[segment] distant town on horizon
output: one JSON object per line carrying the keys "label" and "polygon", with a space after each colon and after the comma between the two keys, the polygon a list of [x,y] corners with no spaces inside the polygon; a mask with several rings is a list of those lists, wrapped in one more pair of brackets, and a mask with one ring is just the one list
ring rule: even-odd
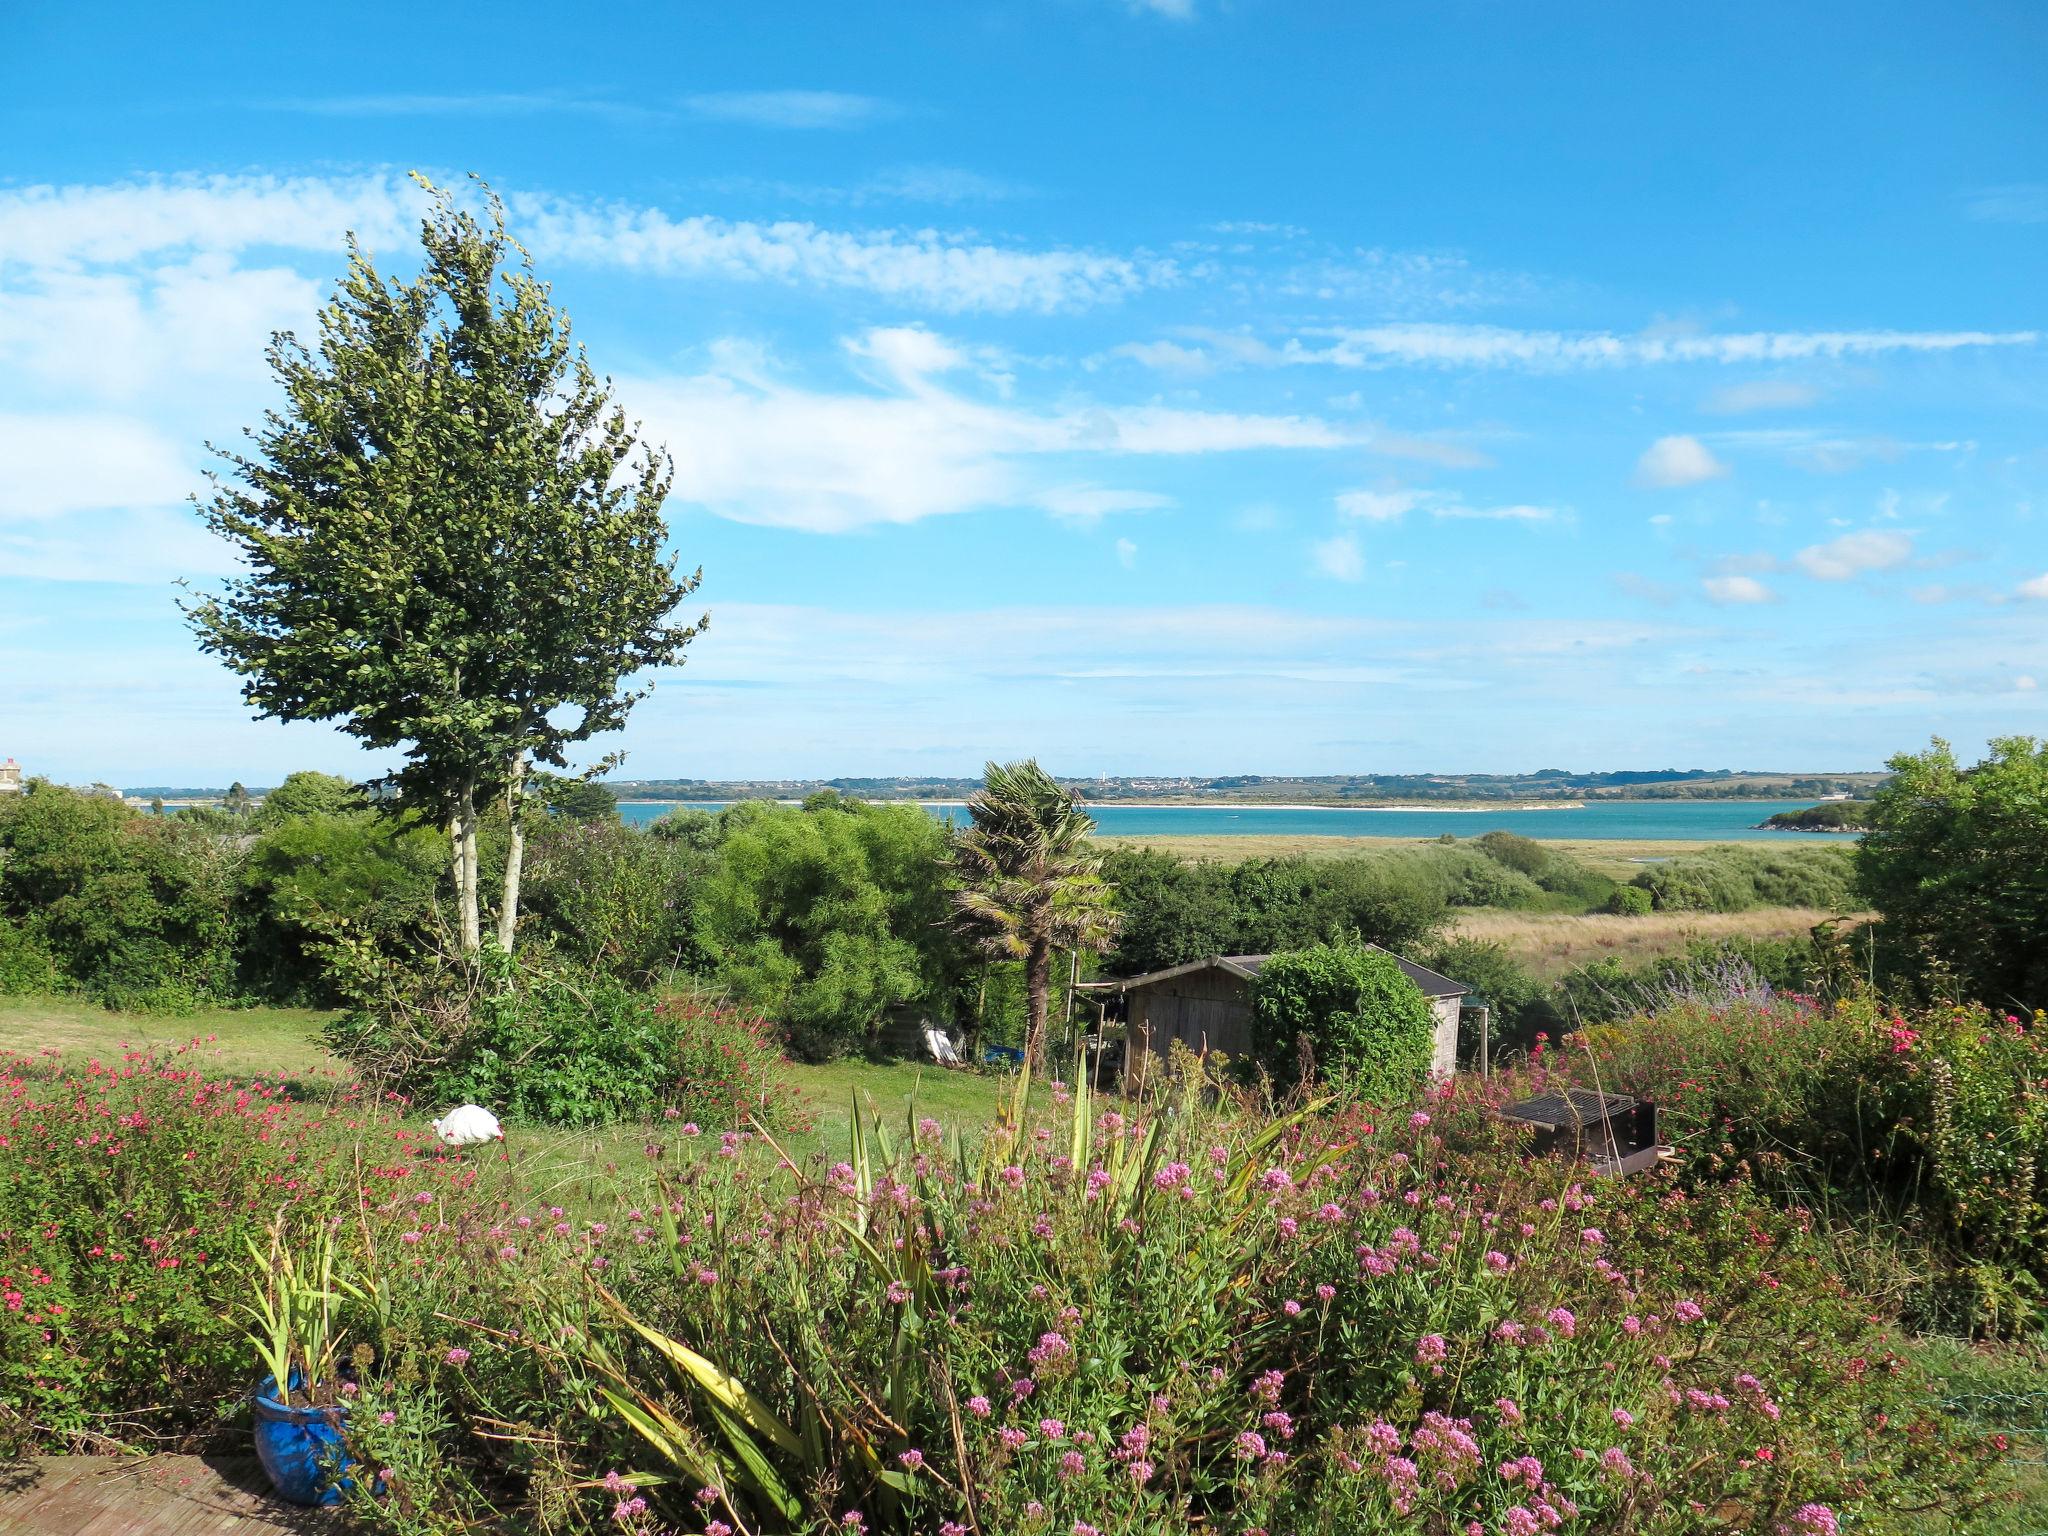
{"label": "distant town on horizon", "polygon": [[[1547,800],[1563,797],[1583,799],[1819,799],[1867,794],[1890,776],[1885,772],[1741,770],[1721,768],[1580,772],[1552,768],[1524,774],[1186,775],[1055,776],[1085,802],[1308,804]],[[598,780],[623,801],[717,801],[763,798],[800,798],[825,791],[878,800],[963,800],[981,786],[979,776],[911,776],[773,777],[723,780],[688,778]],[[137,785],[119,791],[130,800],[210,799],[226,795],[232,786]],[[247,792],[260,797],[266,787],[247,786]]]}

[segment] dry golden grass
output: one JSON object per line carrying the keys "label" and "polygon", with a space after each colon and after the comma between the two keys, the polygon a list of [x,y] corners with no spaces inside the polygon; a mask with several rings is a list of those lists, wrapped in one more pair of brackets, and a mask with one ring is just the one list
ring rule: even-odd
{"label": "dry golden grass", "polygon": [[1631,965],[1682,952],[1693,939],[1770,939],[1803,936],[1815,925],[1837,914],[1807,908],[1769,908],[1739,913],[1655,913],[1641,916],[1548,914],[1482,910],[1465,911],[1454,920],[1457,937],[1501,943],[1537,976],[1547,980],[1575,966],[1614,956]]}

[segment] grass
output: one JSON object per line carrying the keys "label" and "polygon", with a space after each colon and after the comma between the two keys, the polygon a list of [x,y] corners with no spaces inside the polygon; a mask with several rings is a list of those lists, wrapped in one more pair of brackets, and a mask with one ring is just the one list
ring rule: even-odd
{"label": "grass", "polygon": [[[333,1015],[316,1010],[283,1008],[212,1009],[177,1017],[117,1012],[75,998],[0,998],[0,1052],[114,1060],[126,1049],[170,1049],[199,1041],[209,1069],[231,1076],[284,1080],[296,1096],[315,1097],[350,1080],[348,1064],[325,1048],[319,1031]],[[876,1063],[854,1059],[824,1064],[791,1063],[786,1076],[805,1099],[813,1122],[808,1130],[777,1139],[793,1156],[842,1155],[849,1137],[853,1096],[858,1092],[894,1133],[914,1110],[967,1133],[991,1122],[1010,1091],[1009,1077],[915,1063]],[[646,1138],[643,1126],[628,1124],[593,1130],[526,1129],[522,1133],[538,1184],[551,1186],[634,1163]]]}
{"label": "grass", "polygon": [[1456,936],[1502,944],[1538,978],[1548,980],[1573,967],[1613,956],[1630,965],[1682,952],[1691,940],[1768,939],[1803,936],[1815,925],[1837,914],[1806,908],[1767,908],[1738,913],[1664,912],[1635,916],[1509,912],[1489,909],[1466,910],[1455,917]]}
{"label": "grass", "polygon": [[319,1031],[331,1015],[318,1010],[285,1008],[205,1009],[184,1017],[112,1011],[86,1000],[55,997],[0,997],[0,1050],[31,1054],[47,1052],[113,1059],[129,1048],[171,1049],[198,1039],[224,1072],[310,1080],[343,1070],[343,1065],[321,1042]]}
{"label": "grass", "polygon": [[[1951,1338],[1923,1337],[1908,1352],[1934,1378],[1942,1409],[1978,1431],[2007,1434],[2011,1445],[2008,1461],[1980,1492],[1998,1495],[2001,1502],[1975,1516],[1967,1529],[1982,1536],[2039,1536],[2048,1531],[2048,1347],[2039,1344],[1984,1345]],[[1931,1533],[1955,1528],[1943,1516],[1934,1516],[1914,1527]]]}
{"label": "grass", "polygon": [[[1292,834],[1104,836],[1095,840],[1106,847],[1149,847],[1191,862],[1233,863],[1255,858],[1298,857],[1313,859],[1333,859],[1436,845],[1439,839]],[[1645,861],[1669,858],[1719,845],[1711,842],[1634,839],[1539,839],[1548,847],[1569,854],[1598,871],[1623,882],[1640,871]]]}

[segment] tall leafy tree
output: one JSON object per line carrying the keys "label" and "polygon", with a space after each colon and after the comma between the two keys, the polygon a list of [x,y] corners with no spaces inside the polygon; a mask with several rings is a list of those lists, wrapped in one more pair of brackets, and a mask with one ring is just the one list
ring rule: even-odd
{"label": "tall leafy tree", "polygon": [[1101,875],[1103,858],[1091,840],[1096,824],[1069,793],[1033,760],[986,766],[983,787],[967,801],[970,823],[955,836],[956,889],[953,900],[959,919],[993,957],[1023,961],[1027,1009],[1026,1053],[1035,1065],[1043,1060],[1053,953],[1058,949],[1104,951],[1116,936],[1118,919],[1111,888]]}
{"label": "tall leafy tree", "polygon": [[202,646],[244,677],[243,695],[264,717],[333,721],[374,748],[405,748],[397,783],[405,805],[434,814],[448,827],[464,947],[480,944],[477,837],[480,810],[498,797],[508,801],[512,838],[498,910],[498,941],[509,950],[515,940],[522,866],[521,797],[534,765],[564,766],[571,745],[619,727],[644,692],[623,685],[646,667],[676,663],[699,628],[669,620],[700,578],[677,576],[661,512],[672,478],[666,455],[646,445],[590,365],[486,189],[483,221],[422,180],[432,200],[422,227],[424,266],[414,279],[385,278],[351,235],[347,273],[321,314],[314,348],[280,334],[267,354],[286,400],[228,461],[202,516],[241,552],[250,574],[186,609]]}
{"label": "tall leafy tree", "polygon": [[1894,776],[1878,790],[1869,809],[1869,828],[1856,855],[1858,889],[1881,914],[1887,937],[1913,952],[1922,968],[1946,970],[1975,998],[1998,1006],[2048,1007],[2048,741],[2012,736],[1990,742],[1987,756],[1973,767],[1960,764],[1948,742],[1936,739],[1924,753],[1896,755],[1888,762]]}

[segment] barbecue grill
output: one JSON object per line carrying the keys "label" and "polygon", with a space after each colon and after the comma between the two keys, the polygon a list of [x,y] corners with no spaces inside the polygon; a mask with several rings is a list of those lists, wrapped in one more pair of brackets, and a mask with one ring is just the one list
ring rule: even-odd
{"label": "barbecue grill", "polygon": [[1538,1151],[1565,1156],[1585,1161],[1596,1176],[1624,1176],[1650,1168],[1671,1155],[1671,1149],[1660,1141],[1657,1107],[1623,1094],[1572,1089],[1540,1095],[1502,1109],[1501,1118],[1533,1128]]}

